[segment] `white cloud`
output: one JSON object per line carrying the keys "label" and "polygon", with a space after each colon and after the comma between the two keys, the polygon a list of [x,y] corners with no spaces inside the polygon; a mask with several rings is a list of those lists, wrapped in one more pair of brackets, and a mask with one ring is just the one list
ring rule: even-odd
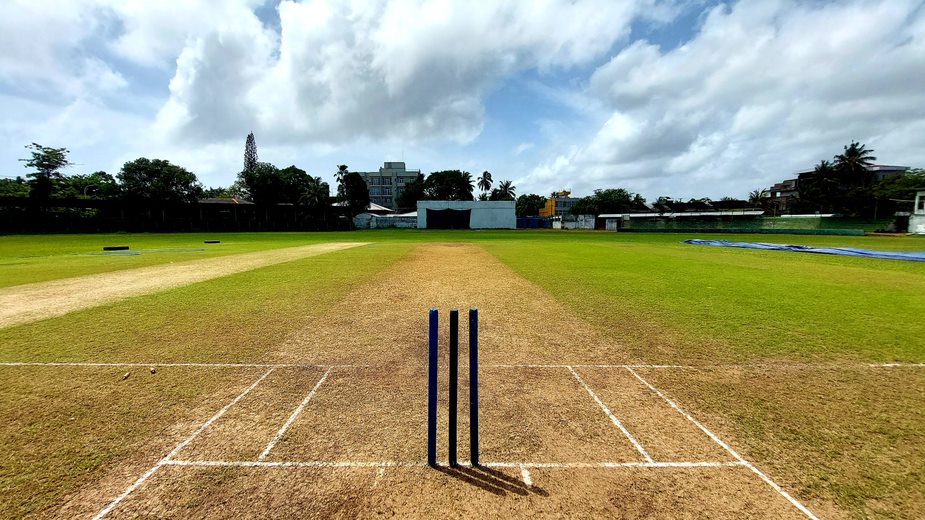
{"label": "white cloud", "polygon": [[548,179],[562,176],[579,178],[577,188],[586,191],[605,184],[626,186],[649,195],[743,195],[749,190],[783,178],[795,170],[837,153],[850,139],[859,139],[875,149],[882,162],[922,164],[925,154],[914,136],[925,118],[925,38],[922,2],[897,0],[843,2],[824,4],[783,1],[745,2],[711,9],[692,41],[668,52],[644,41],[634,42],[593,73],[587,92],[601,100],[613,113],[591,140],[547,160],[522,182],[549,188]]}
{"label": "white cloud", "polygon": [[513,153],[516,157],[523,153],[535,147],[535,143],[531,142],[524,142],[519,144],[514,148]]}
{"label": "white cloud", "polygon": [[265,35],[266,30],[251,24],[222,27],[188,42],[180,56],[169,99],[159,117],[160,128],[184,137],[222,139],[255,130],[275,141],[345,142],[365,139],[407,141],[442,139],[464,143],[479,135],[484,122],[483,96],[503,78],[526,69],[546,70],[585,64],[604,55],[616,41],[626,36],[639,5],[653,2],[601,2],[553,0],[538,2],[464,2],[399,0],[367,3],[312,0],[297,2],[287,0],[278,5],[281,27],[278,47]]}

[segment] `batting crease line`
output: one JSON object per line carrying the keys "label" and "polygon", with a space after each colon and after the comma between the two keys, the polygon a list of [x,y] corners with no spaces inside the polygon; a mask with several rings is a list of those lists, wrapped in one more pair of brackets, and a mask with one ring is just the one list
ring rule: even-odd
{"label": "batting crease line", "polygon": [[685,411],[682,408],[643,378],[631,368],[626,369],[652,391],[664,400],[674,409],[695,425],[716,443],[725,450],[744,466],[754,473],[809,518],[813,520],[819,519],[805,506],[786,491],[769,477],[745,459],[737,452],[713,433],[700,422]]}
{"label": "batting crease line", "polygon": [[[485,368],[544,368],[555,369],[573,367],[579,368],[654,369],[692,369],[697,370],[751,368],[784,369],[833,369],[872,368],[925,368],[925,363],[890,363],[828,364],[824,363],[812,364],[768,364],[757,363],[751,364],[685,365],[651,364],[493,364],[481,365]],[[362,364],[329,364],[243,363],[208,363],[118,362],[0,362],[0,366],[12,367],[17,366],[100,367],[177,367],[252,368],[376,368],[378,365]],[[460,368],[465,368],[469,365],[461,364]],[[417,365],[408,365],[408,367],[417,367]]]}
{"label": "batting crease line", "polygon": [[325,381],[333,368],[328,369],[292,413],[270,442],[266,446],[257,459],[263,461],[275,446],[281,439],[285,433],[304,409],[308,403],[314,396],[319,388]]}
{"label": "batting crease line", "polygon": [[[214,460],[172,460],[163,463],[169,466],[204,467],[235,467],[308,468],[423,468],[430,467],[425,463],[386,461],[236,461]],[[480,466],[496,468],[557,469],[641,468],[717,468],[746,466],[746,462],[738,461],[703,461],[681,462],[620,462],[576,463],[509,462],[480,462]],[[459,466],[472,467],[471,462],[460,461]],[[447,465],[447,461],[440,461],[440,465]]]}
{"label": "batting crease line", "polygon": [[650,463],[654,462],[652,458],[635,438],[625,427],[622,423],[593,391],[584,381],[573,367],[569,366],[567,368],[611,420],[630,441],[639,453],[642,454],[646,461]]}
{"label": "batting crease line", "polygon": [[370,368],[374,365],[341,364],[335,365],[311,364],[270,364],[248,363],[166,363],[154,362],[150,363],[136,362],[0,362],[0,366],[43,366],[84,367],[203,367],[208,368],[212,367],[219,368],[323,368],[327,367],[336,368]]}
{"label": "batting crease line", "polygon": [[184,448],[188,445],[199,435],[212,424],[225,414],[230,408],[249,393],[261,382],[275,370],[271,368],[230,402],[228,403],[184,440],[134,482],[121,494],[93,517],[93,520],[98,520],[104,517],[117,505],[136,489],[152,476],[159,468],[166,464]]}

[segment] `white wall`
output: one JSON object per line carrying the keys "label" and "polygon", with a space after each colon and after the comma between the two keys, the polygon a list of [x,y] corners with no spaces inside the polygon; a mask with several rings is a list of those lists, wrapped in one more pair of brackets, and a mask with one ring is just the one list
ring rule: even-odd
{"label": "white wall", "polygon": [[419,229],[427,229],[426,221],[427,209],[443,210],[441,209],[470,210],[470,229],[516,229],[515,201],[417,201],[417,225]]}

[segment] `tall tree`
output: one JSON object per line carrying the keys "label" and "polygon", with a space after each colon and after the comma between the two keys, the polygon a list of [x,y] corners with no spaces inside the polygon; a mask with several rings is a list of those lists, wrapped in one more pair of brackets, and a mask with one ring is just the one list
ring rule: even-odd
{"label": "tall tree", "polygon": [[25,167],[36,169],[28,175],[30,187],[30,196],[39,199],[48,199],[52,193],[55,181],[60,179],[62,169],[73,164],[67,158],[69,151],[65,148],[56,148],[43,146],[34,142],[24,147],[30,150],[31,157],[18,160],[25,163]]}
{"label": "tall tree", "polygon": [[492,185],[492,174],[488,171],[484,171],[482,175],[478,178],[478,182],[477,187],[483,192],[490,192]]}
{"label": "tall tree", "polygon": [[337,171],[335,174],[335,180],[338,185],[338,190],[340,193],[340,187],[346,174],[349,173],[349,168],[347,164],[342,164],[337,166]]}
{"label": "tall tree", "polygon": [[247,135],[245,145],[244,158],[243,171],[247,172],[251,172],[258,166],[258,158],[254,134],[252,132]]}
{"label": "tall tree", "polygon": [[129,199],[141,199],[176,202],[196,202],[203,193],[203,189],[195,175],[184,168],[173,164],[166,160],[155,159],[151,160],[143,157],[132,161],[126,162],[117,175],[122,196]]}
{"label": "tall tree", "polygon": [[339,190],[342,194],[341,202],[348,208],[348,213],[352,217],[366,210],[369,205],[370,201],[368,186],[361,176],[355,172],[349,172],[344,175],[341,185],[342,190]]}
{"label": "tall tree", "polygon": [[498,188],[492,190],[489,200],[498,201],[508,201],[515,200],[516,189],[510,180],[500,182]]}
{"label": "tall tree", "polygon": [[[573,204],[571,211],[572,215],[589,214],[625,213],[637,211],[648,211],[649,209],[645,204],[645,198],[621,188],[611,189],[595,190],[592,196],[581,198]],[[659,203],[667,204],[671,200],[666,197],[664,201],[660,198]],[[697,203],[704,203],[705,199],[700,199]]]}
{"label": "tall tree", "polygon": [[841,181],[849,186],[869,186],[872,184],[873,176],[869,169],[877,159],[873,154],[874,150],[870,149],[866,149],[865,145],[852,141],[850,145],[844,146],[844,153],[834,156],[834,167],[840,173]]}

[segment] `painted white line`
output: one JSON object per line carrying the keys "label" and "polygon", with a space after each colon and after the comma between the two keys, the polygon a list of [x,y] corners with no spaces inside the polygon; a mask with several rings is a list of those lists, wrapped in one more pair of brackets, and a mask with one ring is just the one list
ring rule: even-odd
{"label": "painted white line", "polygon": [[326,367],[339,368],[369,368],[373,365],[361,365],[347,364],[333,365],[311,364],[272,364],[250,363],[168,363],[152,362],[148,363],[142,362],[0,362],[0,366],[37,366],[60,367],[192,367],[215,368],[322,368]]}
{"label": "painted white line", "polygon": [[758,476],[771,487],[809,518],[815,520],[819,520],[810,510],[786,491],[769,477],[745,459],[737,452],[713,433],[700,422],[685,411],[682,408],[643,378],[631,368],[626,369],[652,391],[664,400],[679,413],[685,417],[742,464]]}
{"label": "painted white line", "polygon": [[576,368],[625,368],[629,367],[634,368],[659,369],[664,368],[694,368],[696,367],[685,365],[675,365],[627,364],[490,364],[481,366],[492,368],[546,368],[551,369],[575,367]]}
{"label": "painted white line", "polygon": [[741,461],[697,461],[693,462],[608,462],[586,463],[540,463],[517,462],[495,462],[479,463],[485,466],[499,468],[568,469],[624,468],[714,468],[744,466]]}
{"label": "painted white line", "polygon": [[[683,365],[651,364],[490,364],[482,365],[483,368],[539,368],[558,369],[572,367],[578,368],[649,369],[692,369],[696,370],[737,369],[848,369],[871,368],[925,368],[925,363],[880,363],[830,364],[823,363],[813,364],[768,364],[756,363],[751,364]],[[360,364],[309,364],[287,363],[258,363],[150,362],[34,362],[9,361],[0,363],[0,367],[33,366],[58,367],[183,367],[224,368],[318,368],[331,367],[339,369],[344,368],[376,368],[376,365]],[[410,368],[417,368],[424,365],[405,365]],[[461,364],[460,369],[469,366]]]}
{"label": "painted white line", "polygon": [[257,468],[261,467],[274,468],[399,468],[403,467],[414,468],[424,468],[428,467],[425,462],[411,463],[391,461],[235,461],[213,460],[168,460],[164,465],[198,467],[252,467]]}
{"label": "painted white line", "polygon": [[271,368],[230,402],[221,409],[207,421],[198,428],[189,436],[172,450],[156,464],[142,475],[115,499],[106,506],[93,517],[93,520],[98,520],[104,517],[117,505],[136,489],[152,476],[160,467],[168,463],[177,454],[191,442],[200,434],[223,415],[235,404],[249,393],[261,382],[273,372],[274,368]]}
{"label": "painted white line", "polygon": [[533,482],[529,470],[525,465],[520,467],[522,479],[524,483],[527,487],[533,487]]}
{"label": "painted white line", "polygon": [[573,367],[567,366],[568,369],[576,379],[584,388],[611,420],[630,441],[639,453],[644,457],[647,462],[653,462],[652,458],[635,438],[625,427],[622,423],[593,391],[584,381]]}
{"label": "painted white line", "polygon": [[257,459],[263,461],[283,436],[296,419],[316,393],[318,389],[328,377],[332,369],[328,369],[292,413],[270,442],[266,446]]}
{"label": "painted white line", "polygon": [[[237,461],[215,460],[177,460],[171,459],[163,464],[170,466],[205,467],[302,468],[423,468],[430,467],[424,462],[372,461]],[[742,461],[692,461],[688,462],[580,462],[572,463],[550,462],[488,462],[480,463],[481,466],[496,468],[539,469],[585,469],[620,468],[717,468],[746,466]],[[471,463],[460,461],[459,466],[472,467]],[[440,461],[440,465],[446,466],[448,461]]]}

